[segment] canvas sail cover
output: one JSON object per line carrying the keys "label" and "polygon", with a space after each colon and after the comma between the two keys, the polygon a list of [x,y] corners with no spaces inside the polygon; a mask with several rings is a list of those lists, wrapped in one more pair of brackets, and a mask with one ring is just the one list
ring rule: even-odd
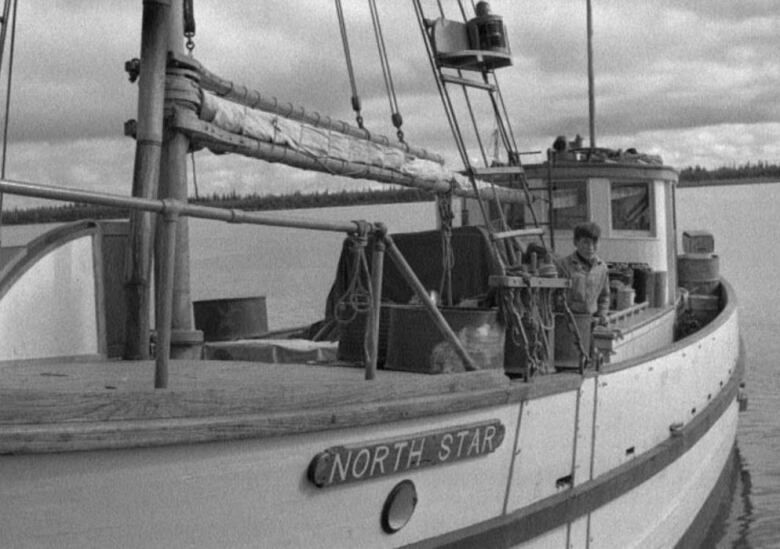
{"label": "canvas sail cover", "polygon": [[[415,157],[398,148],[346,135],[340,132],[289,119],[283,116],[252,108],[220,98],[203,90],[200,118],[227,132],[248,137],[260,141],[286,147],[315,159],[331,159],[392,170],[410,177],[426,181],[447,182],[458,188],[468,189],[471,185],[466,176],[449,170],[436,161]],[[489,183],[477,181],[477,189],[490,189]]]}

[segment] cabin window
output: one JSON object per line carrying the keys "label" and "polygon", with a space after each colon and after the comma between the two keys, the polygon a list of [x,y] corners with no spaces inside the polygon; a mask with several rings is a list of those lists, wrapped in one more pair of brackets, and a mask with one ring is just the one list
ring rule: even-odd
{"label": "cabin window", "polygon": [[570,181],[568,182],[557,182],[553,190],[553,218],[552,222],[555,229],[572,230],[577,224],[588,221],[587,187],[584,181]]}
{"label": "cabin window", "polygon": [[651,191],[649,182],[638,183],[612,182],[610,191],[611,205],[611,221],[613,230],[628,231],[638,231],[647,232],[651,231],[652,211]]}

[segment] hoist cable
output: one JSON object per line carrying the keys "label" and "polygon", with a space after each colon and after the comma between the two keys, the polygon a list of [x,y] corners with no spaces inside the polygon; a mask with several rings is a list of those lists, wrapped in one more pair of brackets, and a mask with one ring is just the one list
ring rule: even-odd
{"label": "hoist cable", "polygon": [[0,32],[0,72],[2,69],[2,64],[4,57],[4,53],[7,31],[7,24],[9,19],[9,15],[11,6],[13,0],[5,0],[3,10]]}
{"label": "hoist cable", "polygon": [[356,121],[359,128],[364,129],[363,118],[361,112],[361,101],[357,90],[357,86],[351,56],[342,4],[340,0],[335,0],[336,7],[340,31],[345,57],[352,95],[351,100],[352,107],[356,114]]}
{"label": "hoist cable", "polygon": [[509,142],[512,151],[517,152],[517,145],[511,123],[509,121],[509,115],[500,87],[498,79],[494,74],[493,82],[496,88],[498,98],[504,118],[507,122],[507,130]]}
{"label": "hoist cable", "polygon": [[396,128],[399,141],[404,142],[404,136],[401,128],[403,121],[398,105],[397,98],[388,59],[379,16],[376,4],[376,0],[369,0],[369,5],[371,13],[373,27],[378,49],[380,61],[391,110],[391,121]]}

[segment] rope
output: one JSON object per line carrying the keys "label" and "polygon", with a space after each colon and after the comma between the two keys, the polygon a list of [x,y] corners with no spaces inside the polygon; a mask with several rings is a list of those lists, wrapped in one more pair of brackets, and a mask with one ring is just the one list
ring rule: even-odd
{"label": "rope", "polygon": [[380,19],[376,5],[376,0],[369,0],[369,5],[371,13],[374,32],[377,44],[382,71],[390,105],[392,124],[396,127],[398,140],[403,143],[404,141],[404,134],[401,128],[403,123],[403,119],[398,106],[397,98],[393,82],[381,27]]}
{"label": "rope", "polygon": [[352,94],[351,99],[352,107],[356,114],[356,120],[357,124],[360,129],[365,129],[361,112],[361,101],[358,94],[356,80],[353,67],[349,45],[344,15],[341,0],[335,0],[340,30],[350,84]]}
{"label": "rope", "polygon": [[573,334],[576,348],[580,354],[580,372],[587,368],[591,361],[589,354],[585,349],[578,329],[576,323],[573,313],[568,305],[565,294],[562,294],[560,299],[569,330]]}
{"label": "rope", "polygon": [[194,150],[190,152],[191,156],[192,172],[192,176],[194,188],[195,196],[196,200],[200,199],[199,198],[199,192],[197,180],[197,176],[195,160],[195,152]]}
{"label": "rope", "polygon": [[538,368],[538,363],[531,351],[531,346],[529,338],[525,328],[524,323],[517,305],[523,303],[518,300],[519,294],[515,289],[507,288],[500,288],[499,293],[500,303],[502,314],[507,324],[512,341],[521,352],[526,366],[526,379],[532,375]]}
{"label": "rope", "polygon": [[439,288],[439,294],[445,299],[445,303],[448,307],[453,305],[452,285],[452,273],[455,263],[455,257],[451,242],[452,234],[452,224],[454,217],[451,205],[452,192],[445,194],[436,196],[438,210],[441,221],[442,275]]}
{"label": "rope", "polygon": [[[359,228],[358,232],[350,235],[350,245],[353,256],[352,269],[349,283],[345,292],[337,301],[333,311],[337,324],[347,324],[353,321],[359,313],[368,313],[372,303],[373,290],[371,286],[370,273],[365,251],[368,239],[368,225],[364,222],[358,222]],[[363,282],[364,272],[367,283]]]}

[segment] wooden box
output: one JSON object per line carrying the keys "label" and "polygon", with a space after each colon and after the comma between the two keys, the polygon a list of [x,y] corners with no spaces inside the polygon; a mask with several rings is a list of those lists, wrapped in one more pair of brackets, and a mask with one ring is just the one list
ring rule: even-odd
{"label": "wooden box", "polygon": [[[465,370],[463,363],[449,343],[445,339],[431,318],[429,313],[422,305],[393,305],[389,307],[389,329],[385,369],[431,373],[445,373]],[[487,309],[450,307],[439,310],[479,369],[503,368],[504,360],[504,327],[498,323],[497,309]]]}
{"label": "wooden box", "polygon": [[695,231],[684,231],[682,237],[684,253],[688,254],[701,253],[714,253],[714,237],[710,232],[706,231],[697,230]]}
{"label": "wooden box", "polygon": [[694,318],[703,324],[706,324],[716,317],[720,309],[720,298],[716,295],[704,295],[691,293],[689,296],[689,306]]}

